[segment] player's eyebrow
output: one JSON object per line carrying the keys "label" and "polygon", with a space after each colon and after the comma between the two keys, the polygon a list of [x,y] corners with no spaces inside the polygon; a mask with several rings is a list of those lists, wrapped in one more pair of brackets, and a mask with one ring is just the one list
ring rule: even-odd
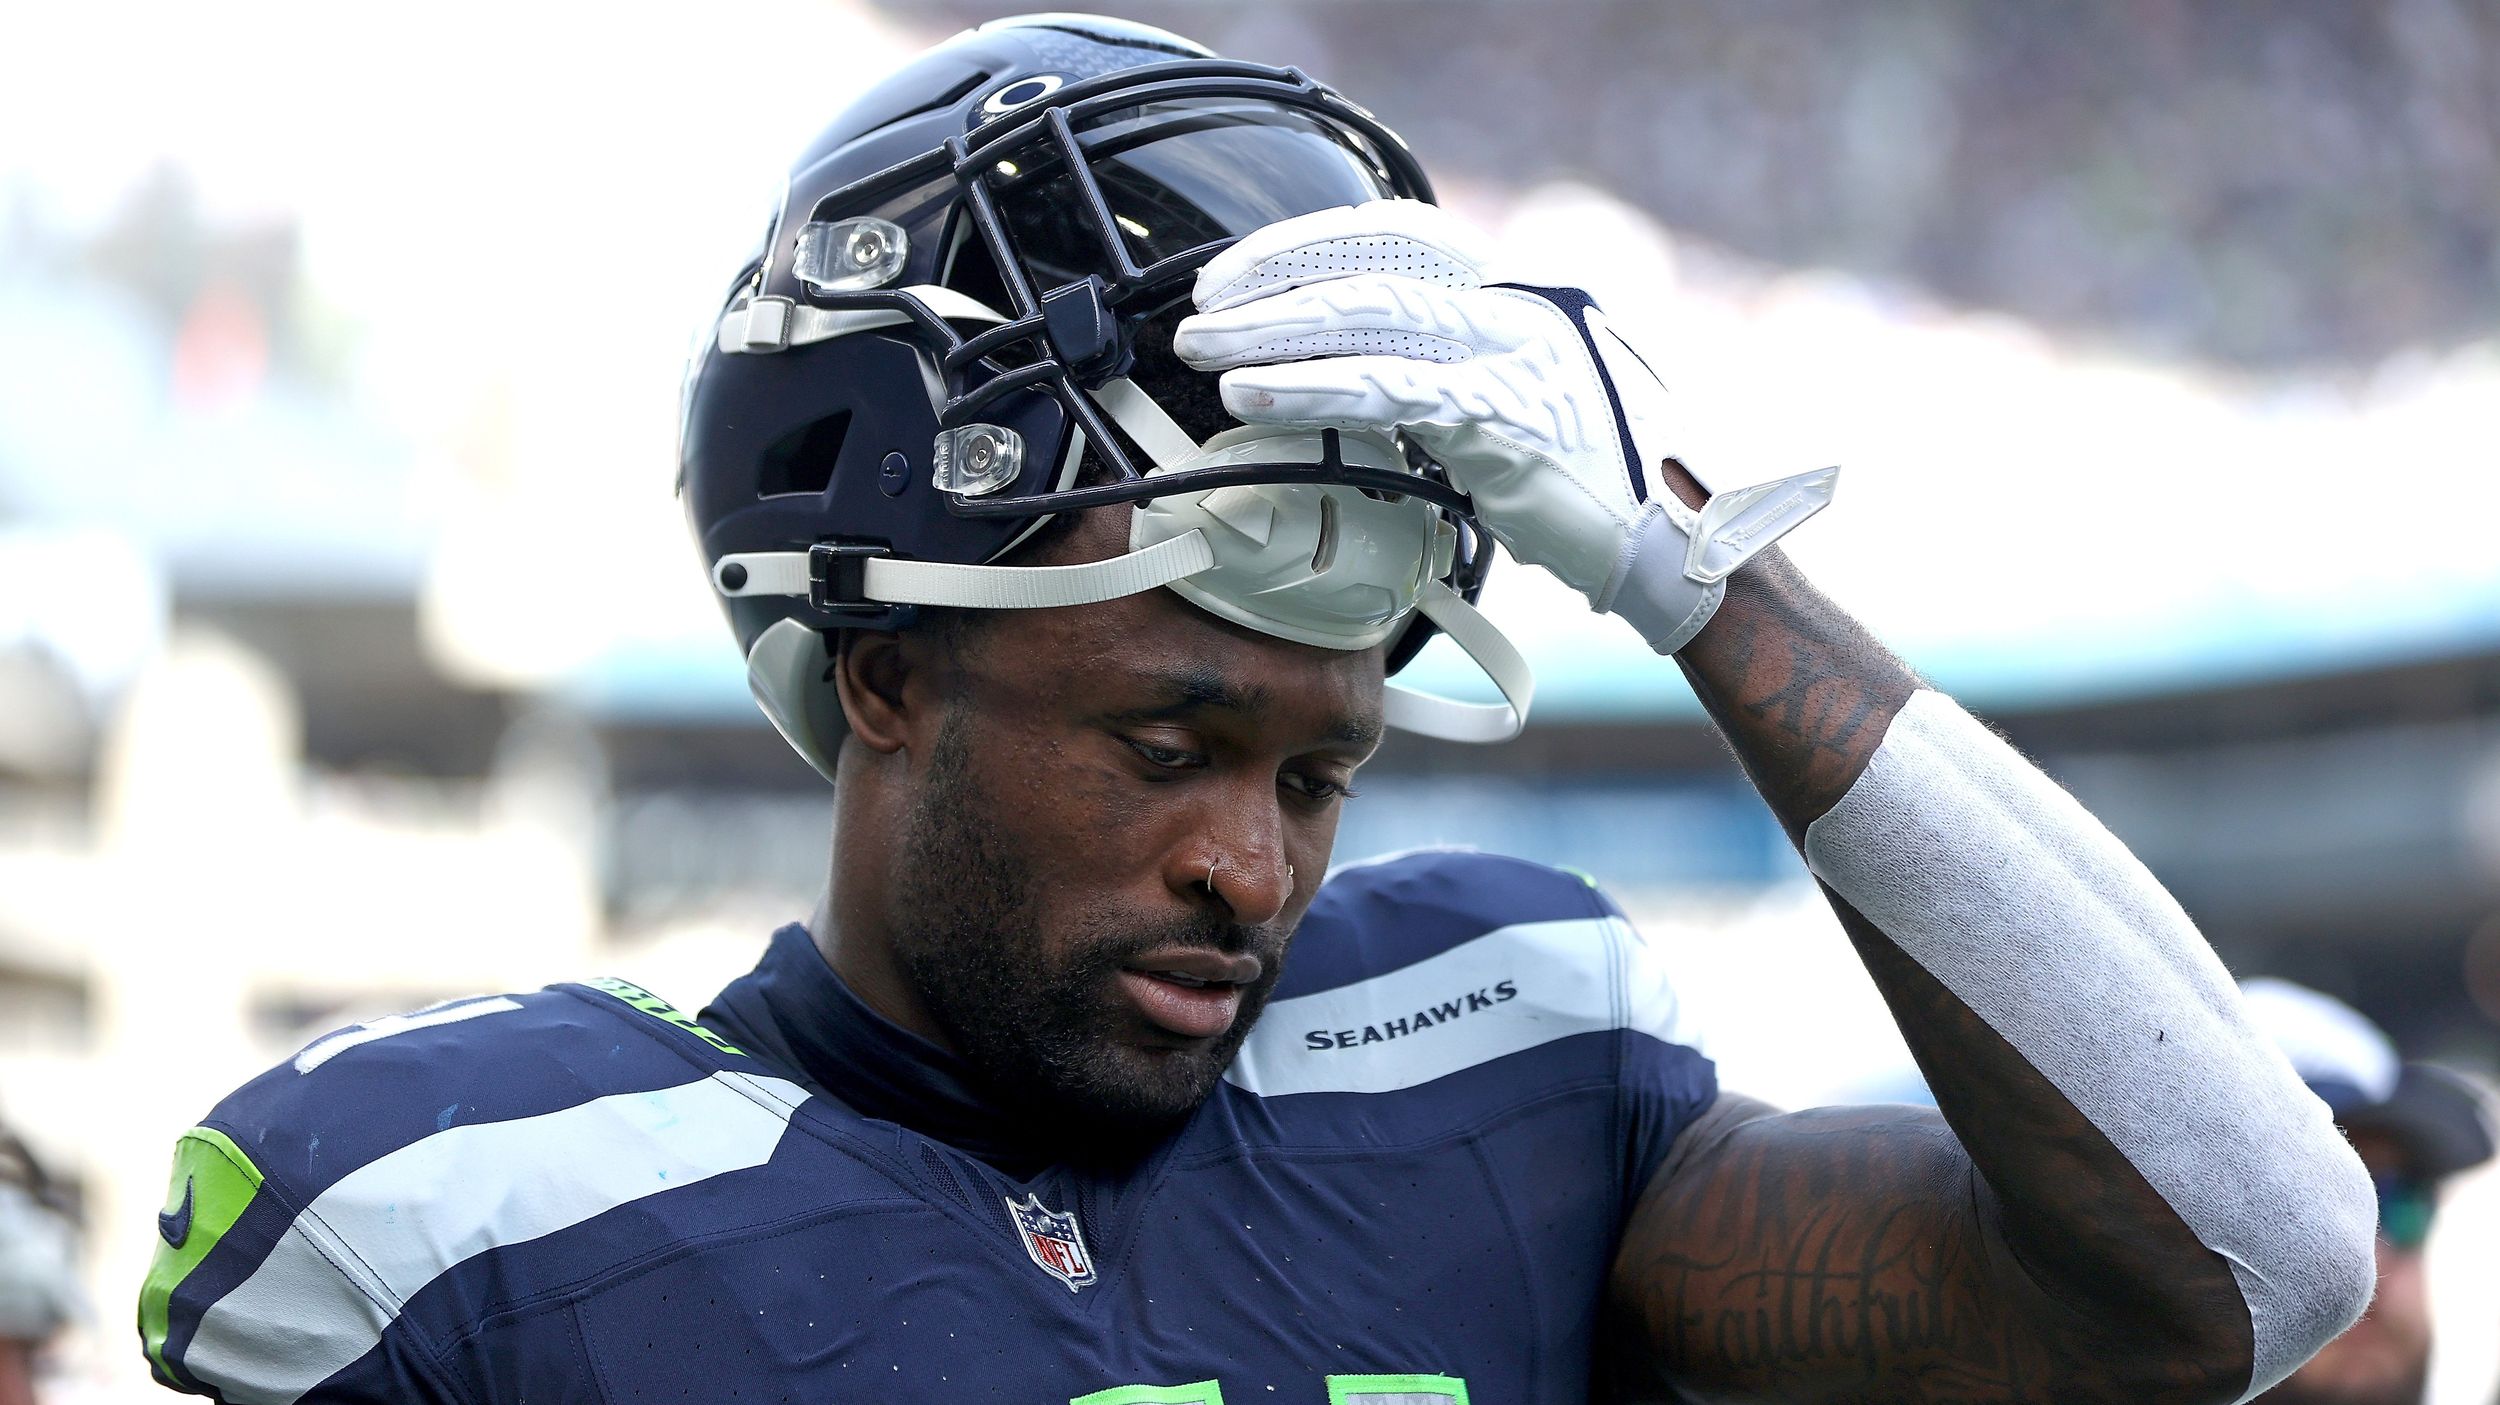
{"label": "player's eyebrow", "polygon": [[[1274,697],[1267,685],[1238,683],[1208,665],[1186,665],[1148,671],[1141,680],[1164,700],[1119,714],[1122,721],[1170,720],[1209,710],[1229,712],[1253,722],[1264,716]],[[1358,716],[1339,717],[1326,733],[1325,741],[1366,749],[1376,747],[1382,736],[1382,726],[1378,719]]]}
{"label": "player's eyebrow", "polygon": [[1147,670],[1140,680],[1162,701],[1122,713],[1125,720],[1166,720],[1209,709],[1233,712],[1251,721],[1263,716],[1273,698],[1269,689],[1259,684],[1238,684],[1206,664]]}
{"label": "player's eyebrow", "polygon": [[1349,715],[1342,718],[1328,731],[1327,740],[1368,752],[1378,746],[1383,736],[1383,725],[1379,718]]}

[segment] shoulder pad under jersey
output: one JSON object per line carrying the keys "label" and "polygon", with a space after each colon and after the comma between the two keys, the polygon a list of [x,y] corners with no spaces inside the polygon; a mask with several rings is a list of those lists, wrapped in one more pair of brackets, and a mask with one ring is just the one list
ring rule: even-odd
{"label": "shoulder pad under jersey", "polygon": [[[159,1246],[139,1301],[142,1342],[161,1382],[234,1400],[289,1400],[351,1365],[389,1355],[389,1334],[408,1298],[470,1256],[557,1232],[628,1202],[767,1160],[805,1092],[663,1000],[623,981],[455,1001],[334,1031],[239,1089],[178,1140]],[[384,1395],[419,1384],[391,1378]]]}

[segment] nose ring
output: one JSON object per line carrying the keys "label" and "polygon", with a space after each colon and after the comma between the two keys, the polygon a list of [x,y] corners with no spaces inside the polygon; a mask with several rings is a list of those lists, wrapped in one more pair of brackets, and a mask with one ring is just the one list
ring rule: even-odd
{"label": "nose ring", "polygon": [[[1217,871],[1220,867],[1220,860],[1211,860],[1204,883],[1210,890],[1214,889]],[[1296,880],[1296,872],[1294,866],[1287,864],[1287,875],[1289,884]]]}

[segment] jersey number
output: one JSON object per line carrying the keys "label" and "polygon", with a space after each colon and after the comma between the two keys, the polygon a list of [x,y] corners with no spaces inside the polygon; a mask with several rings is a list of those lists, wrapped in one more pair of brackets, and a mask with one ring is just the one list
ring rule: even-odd
{"label": "jersey number", "polygon": [[[1429,1374],[1331,1375],[1325,1378],[1330,1405],[1469,1405],[1467,1387],[1462,1378]],[[1176,1386],[1129,1385],[1099,1391],[1072,1399],[1069,1405],[1224,1405],[1219,1383],[1211,1380]]]}
{"label": "jersey number", "polygon": [[519,1010],[523,1007],[511,998],[500,996],[449,1001],[404,1014],[390,1015],[332,1033],[305,1047],[293,1061],[298,1074],[309,1074],[333,1057],[352,1048],[403,1033],[457,1023],[485,1015]]}

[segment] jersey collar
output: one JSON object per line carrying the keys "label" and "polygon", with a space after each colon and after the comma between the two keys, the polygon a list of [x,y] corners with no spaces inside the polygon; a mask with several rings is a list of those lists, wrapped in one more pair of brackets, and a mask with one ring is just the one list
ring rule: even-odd
{"label": "jersey collar", "polygon": [[841,1102],[866,1117],[889,1122],[967,1152],[1011,1174],[1020,1174],[1045,1161],[1016,1134],[1016,1122],[981,1092],[961,1059],[880,1015],[854,994],[823,959],[804,924],[793,923],[775,932],[758,967],[725,988],[700,1018],[732,1040],[786,1067],[810,1090]]}

